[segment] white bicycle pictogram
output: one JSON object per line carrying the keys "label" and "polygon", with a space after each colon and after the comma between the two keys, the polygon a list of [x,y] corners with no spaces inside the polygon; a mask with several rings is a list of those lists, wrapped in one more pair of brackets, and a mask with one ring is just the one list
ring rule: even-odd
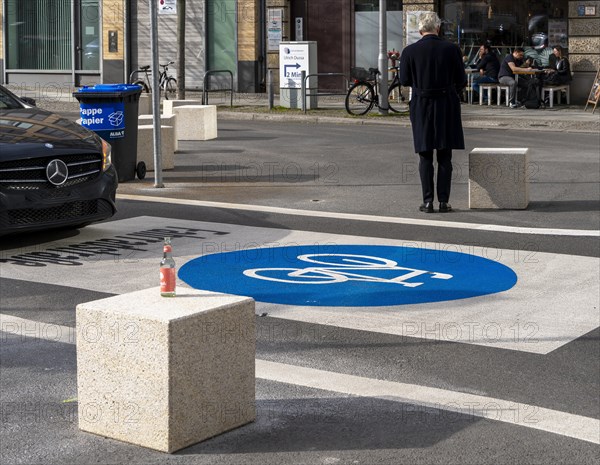
{"label": "white bicycle pictogram", "polygon": [[[411,288],[421,286],[425,282],[407,282],[407,280],[428,274],[430,278],[446,280],[451,279],[453,275],[432,271],[422,270],[400,266],[394,260],[378,257],[347,254],[305,254],[297,256],[298,260],[322,266],[312,266],[305,268],[258,268],[245,270],[243,274],[248,277],[270,281],[297,284],[333,284],[351,281],[360,281],[378,283],[398,284]],[[389,272],[390,271],[399,271],[398,275],[392,278],[362,274],[358,273],[362,270]],[[325,261],[319,257],[327,257],[328,261]]]}

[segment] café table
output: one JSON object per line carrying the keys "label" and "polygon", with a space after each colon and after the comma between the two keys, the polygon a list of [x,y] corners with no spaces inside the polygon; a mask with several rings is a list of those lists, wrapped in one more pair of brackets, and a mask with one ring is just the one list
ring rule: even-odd
{"label": "caf\u00e9 table", "polygon": [[[522,68],[524,69],[517,69],[513,71],[513,72],[515,76],[515,92],[518,93],[519,85],[518,86],[519,76],[522,75],[527,75],[532,76],[542,74],[545,72],[543,69],[532,68],[528,69],[526,68]],[[541,86],[539,86],[538,95],[539,96],[541,92]],[[516,95],[515,98],[516,100]]]}

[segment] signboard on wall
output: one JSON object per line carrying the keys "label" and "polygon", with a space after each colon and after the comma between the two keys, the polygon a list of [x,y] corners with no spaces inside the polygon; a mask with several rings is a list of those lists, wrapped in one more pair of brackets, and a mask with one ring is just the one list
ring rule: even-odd
{"label": "signboard on wall", "polygon": [[418,41],[421,37],[419,30],[418,23],[418,19],[421,14],[426,13],[426,11],[411,11],[406,13],[406,40],[405,44],[409,45]]}
{"label": "signboard on wall", "polygon": [[298,16],[295,20],[295,40],[298,41],[302,41],[303,39],[303,18]]}
{"label": "signboard on wall", "polygon": [[177,9],[176,0],[155,0],[158,1],[158,14],[165,15],[176,15],[177,13]]}
{"label": "signboard on wall", "polygon": [[268,51],[279,51],[279,45],[282,40],[283,36],[283,9],[277,8],[275,9],[269,9],[268,12],[267,37],[268,47]]}

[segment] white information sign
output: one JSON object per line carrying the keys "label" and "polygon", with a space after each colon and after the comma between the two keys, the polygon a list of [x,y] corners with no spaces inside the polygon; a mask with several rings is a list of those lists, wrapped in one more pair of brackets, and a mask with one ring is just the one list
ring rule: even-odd
{"label": "white information sign", "polygon": [[268,12],[267,38],[269,51],[277,51],[282,40],[282,27],[283,9],[269,9]]}
{"label": "white information sign", "polygon": [[420,15],[427,12],[425,11],[411,11],[406,13],[406,22],[407,20],[406,29],[406,45],[409,45],[418,41],[421,37],[418,26],[418,20]]}
{"label": "white information sign", "polygon": [[309,75],[309,43],[302,43],[296,44],[288,42],[280,45],[280,88],[295,88],[300,89],[302,84],[301,81],[301,74],[303,70]]}
{"label": "white information sign", "polygon": [[177,13],[177,0],[157,0],[158,2],[158,14],[165,15],[176,15]]}

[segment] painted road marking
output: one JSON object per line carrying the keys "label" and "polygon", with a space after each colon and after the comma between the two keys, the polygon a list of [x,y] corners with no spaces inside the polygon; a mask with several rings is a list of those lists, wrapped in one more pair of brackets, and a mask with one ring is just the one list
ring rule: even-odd
{"label": "painted road marking", "polygon": [[[442,271],[426,262],[432,251],[459,252],[490,260],[511,268],[519,278],[517,284],[506,292],[450,301],[375,307],[323,306],[315,307],[257,302],[256,311],[282,319],[431,340],[466,343],[541,354],[546,354],[599,327],[600,262],[598,258],[450,244],[419,242],[201,222],[153,217],[138,217],[93,225],[82,230],[78,236],[26,248],[0,251],[0,277],[52,284],[117,294],[158,286],[163,235],[173,236],[173,251],[178,268],[200,256],[225,252],[242,251],[241,257],[250,264],[243,269],[258,268],[252,265],[254,258],[273,248],[307,245],[355,245],[409,247],[421,253],[424,265],[416,269]],[[444,254],[437,254],[443,266]]]}
{"label": "painted road marking", "polygon": [[600,444],[600,420],[532,405],[477,395],[418,385],[374,379],[256,359],[256,376],[263,379],[357,396],[375,398],[418,405],[446,411],[456,412],[469,416],[479,417],[557,434],[593,443]]}
{"label": "painted road marking", "polygon": [[118,199],[193,206],[271,213],[299,216],[315,217],[337,219],[411,225],[416,226],[424,226],[497,232],[505,232],[518,234],[535,235],[566,236],[600,237],[600,230],[586,230],[551,228],[513,227],[501,225],[443,221],[356,214],[328,212],[253,205],[204,201],[173,198],[158,197],[124,194],[117,194]]}
{"label": "painted road marking", "polygon": [[[375,398],[427,407],[443,411],[456,412],[462,415],[487,419],[543,431],[593,443],[600,444],[600,420],[541,407],[507,400],[419,385],[374,379],[264,360],[256,359],[256,378],[334,392],[355,396]],[[53,325],[55,333],[50,334],[43,329],[47,324],[0,314],[0,329],[5,332],[24,339],[33,337],[54,342],[76,344],[73,337],[74,328],[65,326]],[[37,337],[32,329],[37,327],[39,331]],[[21,333],[23,327],[27,327],[27,334]]]}
{"label": "painted road marking", "polygon": [[421,249],[406,247],[371,245],[308,245],[298,246],[261,248],[249,259],[246,251],[211,254],[189,261],[180,268],[179,277],[194,288],[230,294],[243,294],[262,302],[290,305],[348,307],[376,307],[456,300],[502,292],[512,288],[517,283],[517,275],[508,267],[495,261],[465,253],[439,250],[431,250],[424,256]]}

